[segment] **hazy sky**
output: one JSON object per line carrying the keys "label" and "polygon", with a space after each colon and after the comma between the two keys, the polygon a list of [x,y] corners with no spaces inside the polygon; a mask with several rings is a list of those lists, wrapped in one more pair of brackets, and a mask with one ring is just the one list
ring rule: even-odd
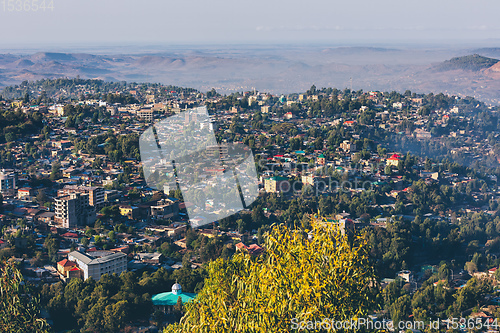
{"label": "hazy sky", "polygon": [[[376,1],[358,0],[313,0],[308,1],[286,0],[254,0],[250,1],[226,0],[135,0],[53,0],[53,10],[49,9],[34,11],[18,7],[16,0],[0,0],[0,49],[12,46],[29,46],[35,44],[115,44],[147,43],[170,44],[217,44],[315,42],[328,43],[407,42],[436,41],[465,42],[495,39],[500,42],[500,1],[496,0],[380,0]],[[30,4],[34,1],[40,4],[42,0],[20,0],[24,3]],[[47,6],[50,0],[44,0]]]}

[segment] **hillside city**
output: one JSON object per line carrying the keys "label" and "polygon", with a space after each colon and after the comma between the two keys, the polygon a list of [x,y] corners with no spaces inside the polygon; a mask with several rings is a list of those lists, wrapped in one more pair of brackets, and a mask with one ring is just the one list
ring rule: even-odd
{"label": "hillside city", "polygon": [[[338,227],[342,234],[352,238],[362,234],[367,241],[371,263],[378,283],[377,307],[367,310],[373,322],[396,323],[411,319],[427,323],[439,319],[439,328],[423,327],[413,332],[470,331],[472,322],[475,332],[500,332],[497,322],[500,317],[500,187],[500,138],[499,107],[488,105],[473,98],[431,94],[344,90],[312,87],[305,92],[277,95],[253,90],[223,96],[214,89],[203,93],[194,89],[163,85],[119,82],[114,83],[76,78],[35,81],[5,88],[0,94],[0,174],[1,210],[0,259],[13,262],[39,298],[41,313],[53,331],[90,332],[157,332],[176,324],[185,313],[184,304],[196,298],[204,288],[209,263],[242,252],[258,258],[266,253],[266,238],[275,223],[310,231],[315,223]],[[139,136],[155,122],[180,113],[185,114],[185,123],[194,133],[207,124],[198,123],[194,109],[205,105],[221,152],[234,141],[252,148],[258,176],[259,197],[253,204],[234,215],[193,229],[187,209],[194,204],[183,200],[183,189],[196,187],[199,180],[213,178],[227,171],[192,165],[193,180],[153,189],[145,178],[139,145]],[[217,209],[211,201],[204,204]]]}

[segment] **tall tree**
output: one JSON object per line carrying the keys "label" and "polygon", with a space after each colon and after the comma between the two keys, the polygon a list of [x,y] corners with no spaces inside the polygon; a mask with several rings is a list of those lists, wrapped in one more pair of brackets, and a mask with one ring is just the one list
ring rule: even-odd
{"label": "tall tree", "polygon": [[327,226],[320,222],[312,221],[312,238],[308,239],[308,233],[300,230],[293,230],[283,225],[275,225],[265,237],[265,253],[256,257],[244,252],[239,252],[228,260],[219,259],[210,263],[208,267],[208,277],[203,288],[194,301],[185,304],[186,313],[179,324],[168,326],[164,332],[280,332],[289,331],[293,319],[300,321],[313,321],[317,318],[330,318],[334,320],[347,320],[365,315],[377,306],[374,271],[370,264],[367,241],[360,233],[348,236],[342,234],[339,228]]}

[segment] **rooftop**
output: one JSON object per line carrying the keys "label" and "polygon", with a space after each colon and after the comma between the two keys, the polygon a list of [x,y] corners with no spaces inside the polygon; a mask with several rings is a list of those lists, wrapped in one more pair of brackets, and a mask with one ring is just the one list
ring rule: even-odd
{"label": "rooftop", "polygon": [[275,176],[274,177],[270,177],[269,180],[278,181],[282,181],[287,180],[289,179],[285,177]]}
{"label": "rooftop", "polygon": [[172,306],[177,304],[178,297],[181,297],[182,302],[184,303],[188,302],[192,300],[196,297],[196,294],[192,293],[187,293],[183,292],[177,295],[172,292],[165,292],[163,293],[157,294],[152,297],[152,301],[153,305],[168,306]]}
{"label": "rooftop", "polygon": [[126,257],[126,254],[125,254],[121,252],[114,253],[98,258],[96,258],[87,254],[83,253],[79,251],[73,251],[68,254],[68,256],[71,256],[81,261],[87,265],[97,264],[104,263],[117,259],[117,258]]}

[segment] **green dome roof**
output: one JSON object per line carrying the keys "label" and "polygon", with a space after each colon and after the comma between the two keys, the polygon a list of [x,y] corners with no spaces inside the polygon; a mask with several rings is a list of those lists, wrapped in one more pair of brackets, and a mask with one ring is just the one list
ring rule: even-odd
{"label": "green dome roof", "polygon": [[168,306],[172,306],[177,304],[178,297],[181,297],[182,302],[184,303],[188,302],[192,300],[196,297],[196,294],[192,293],[184,293],[184,292],[176,295],[171,292],[165,292],[163,293],[157,294],[152,297],[152,301],[153,305]]}

